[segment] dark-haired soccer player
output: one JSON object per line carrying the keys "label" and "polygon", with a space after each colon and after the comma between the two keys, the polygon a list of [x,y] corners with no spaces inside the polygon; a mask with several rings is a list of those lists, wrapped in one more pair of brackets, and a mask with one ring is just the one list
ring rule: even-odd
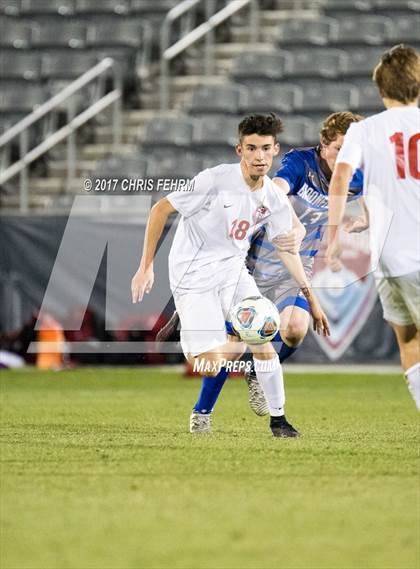
{"label": "dark-haired soccer player", "polygon": [[[312,267],[326,226],[328,215],[329,185],[336,158],[347,130],[352,123],[361,120],[361,117],[350,112],[338,112],[327,117],[322,126],[320,134],[320,144],[315,147],[294,149],[286,154],[279,169],[276,173],[273,181],[288,197],[300,223],[296,224],[294,232],[300,234],[300,224],[305,227],[302,237],[306,234],[300,247],[300,256],[309,282],[312,275]],[[264,227],[253,237],[247,260],[247,265],[256,282],[261,293],[275,303],[279,310],[281,319],[281,330],[276,340],[280,342],[278,350],[281,363],[295,352],[307,334],[309,323],[309,305],[293,278],[286,269],[275,248],[269,240]],[[222,375],[216,378],[204,377],[199,397],[194,407],[195,413],[208,414],[212,411],[223,386],[226,377]],[[257,415],[267,415],[269,410],[264,393],[253,370],[245,375],[248,384],[250,406]],[[348,200],[357,199],[362,195],[363,177],[361,171],[356,171],[350,184]],[[347,227],[347,231],[361,231],[367,227],[366,215],[363,215]],[[291,232],[280,238],[277,244],[283,247],[295,246]],[[301,240],[297,234],[299,245]]]}
{"label": "dark-haired soccer player", "polygon": [[400,351],[401,361],[412,397],[420,411],[420,163],[420,111],[417,106],[420,93],[420,54],[410,46],[398,45],[386,52],[376,67],[373,76],[386,110],[350,127],[339,155],[331,184],[330,227],[330,245],[326,256],[333,269],[339,253],[337,229],[343,217],[345,196],[354,171],[362,167],[364,174],[364,192],[369,213],[372,264],[385,319],[392,327],[396,335]]}
{"label": "dark-haired soccer player", "polygon": [[[192,192],[175,192],[155,204],[149,216],[140,266],[132,280],[132,302],[141,301],[145,292],[149,292],[153,284],[153,261],[157,244],[169,215],[178,212],[181,216],[169,257],[170,284],[181,323],[181,345],[186,358],[193,365],[196,361],[198,369],[212,367],[211,376],[217,377],[228,372],[222,368],[222,362],[237,360],[243,353],[246,346],[235,337],[228,338],[225,327],[225,320],[232,305],[247,297],[260,295],[254,280],[244,264],[249,247],[249,239],[264,224],[268,240],[275,245],[276,239],[279,235],[290,230],[292,225],[292,212],[287,199],[266,175],[279,151],[277,136],[282,129],[281,121],[275,114],[247,116],[239,125],[239,142],[236,149],[241,159],[238,164],[224,164],[201,172],[194,179]],[[271,343],[250,347],[258,380],[264,391],[270,411],[270,426],[274,436],[282,436],[295,431],[284,416],[284,390],[281,366],[278,356]],[[311,289],[298,254],[279,251],[280,257],[299,285],[308,301],[314,321],[314,328],[320,333],[329,334],[327,319]],[[211,429],[210,414],[192,413],[189,429],[193,432],[205,432]]]}

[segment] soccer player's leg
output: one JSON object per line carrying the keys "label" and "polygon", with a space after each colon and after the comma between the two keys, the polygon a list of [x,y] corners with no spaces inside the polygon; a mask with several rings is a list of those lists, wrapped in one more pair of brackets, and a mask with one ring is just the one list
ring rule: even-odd
{"label": "soccer player's leg", "polygon": [[[279,358],[271,342],[260,345],[249,345],[248,347],[253,355],[253,363],[258,387],[262,387],[262,396],[264,397],[270,416],[270,427],[274,436],[279,437],[294,437],[299,436],[298,431],[291,426],[286,420],[284,408],[285,402],[285,394],[283,376],[281,365]],[[227,314],[232,306],[245,298],[252,296],[260,296],[261,294],[252,276],[245,270],[242,272],[235,290],[232,295],[232,290],[226,289],[225,294],[222,294],[222,302],[225,314]]]}
{"label": "soccer player's leg", "polygon": [[401,362],[407,382],[408,388],[416,404],[418,410],[420,411],[420,271],[403,276],[391,278],[382,278],[377,281],[377,287],[383,309],[384,318],[392,327],[396,335],[400,353]]}
{"label": "soccer player's leg", "polygon": [[[263,295],[270,299],[278,308],[280,315],[280,328],[279,332],[274,339],[274,343],[278,350],[280,361],[282,364],[298,349],[306,335],[310,324],[310,311],[308,302],[292,278],[286,272],[279,280],[275,286],[271,286],[265,287],[260,285],[260,289]],[[312,270],[310,265],[304,268],[309,279],[311,278]]]}
{"label": "soccer player's leg", "polygon": [[246,347],[240,342],[228,342],[225,326],[225,319],[221,303],[219,291],[213,290],[197,293],[175,294],[174,298],[181,325],[181,333],[180,338],[183,351],[188,361],[192,366],[195,372],[206,377],[206,383],[194,408],[190,418],[190,432],[211,432],[211,413],[220,391],[227,376],[227,372],[224,367],[224,363],[237,360],[241,356]]}
{"label": "soccer player's leg", "polygon": [[398,342],[402,366],[404,370],[408,388],[416,404],[418,410],[420,411],[420,332],[414,324],[404,326],[389,322],[395,333]]}
{"label": "soccer player's leg", "polygon": [[279,335],[275,340],[280,340],[280,345],[278,351],[281,364],[293,354],[294,354],[303,341],[309,328],[310,318],[309,306],[306,300],[300,296],[296,296],[287,298],[285,303],[280,311],[280,319],[281,323]]}
{"label": "soccer player's leg", "polygon": [[282,368],[278,355],[271,342],[266,344],[249,346],[253,354],[253,360],[255,372],[259,383],[263,390],[268,405],[270,416],[270,426],[273,436],[285,438],[295,438],[301,434],[287,421],[285,414],[285,393]]}

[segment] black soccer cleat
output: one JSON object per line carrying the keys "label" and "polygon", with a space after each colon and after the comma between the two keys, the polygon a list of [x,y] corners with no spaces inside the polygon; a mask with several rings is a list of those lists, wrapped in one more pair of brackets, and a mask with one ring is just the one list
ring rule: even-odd
{"label": "black soccer cleat", "polygon": [[272,433],[274,437],[287,438],[295,438],[300,436],[300,433],[287,421],[285,416],[279,416],[281,417],[274,416],[270,416],[270,426]]}
{"label": "black soccer cleat", "polygon": [[156,337],[156,341],[160,342],[171,341],[175,342],[180,340],[180,335],[178,330],[178,326],[180,321],[177,311],[175,310],[169,321],[157,332]]}

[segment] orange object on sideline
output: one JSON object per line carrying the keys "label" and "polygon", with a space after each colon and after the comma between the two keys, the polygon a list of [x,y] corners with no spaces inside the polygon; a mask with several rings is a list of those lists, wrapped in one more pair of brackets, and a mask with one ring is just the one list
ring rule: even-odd
{"label": "orange object on sideline", "polygon": [[[36,366],[41,369],[62,369],[64,361],[63,357],[65,342],[64,332],[59,322],[49,315],[44,315],[40,317],[40,327],[37,332],[37,342],[47,342],[54,345],[54,351],[49,352],[41,347],[38,351],[36,359]],[[51,349],[52,345],[48,348]]]}

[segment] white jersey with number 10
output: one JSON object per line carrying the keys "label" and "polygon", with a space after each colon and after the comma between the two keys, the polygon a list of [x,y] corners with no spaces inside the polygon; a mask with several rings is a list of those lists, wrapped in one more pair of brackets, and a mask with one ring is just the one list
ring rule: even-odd
{"label": "white jersey with number 10", "polygon": [[420,110],[415,107],[404,106],[389,109],[350,126],[337,159],[337,163],[347,163],[355,169],[361,167],[364,173],[364,195],[370,216],[370,233],[372,260],[372,266],[376,271],[377,276],[394,277],[405,275],[420,270]]}

